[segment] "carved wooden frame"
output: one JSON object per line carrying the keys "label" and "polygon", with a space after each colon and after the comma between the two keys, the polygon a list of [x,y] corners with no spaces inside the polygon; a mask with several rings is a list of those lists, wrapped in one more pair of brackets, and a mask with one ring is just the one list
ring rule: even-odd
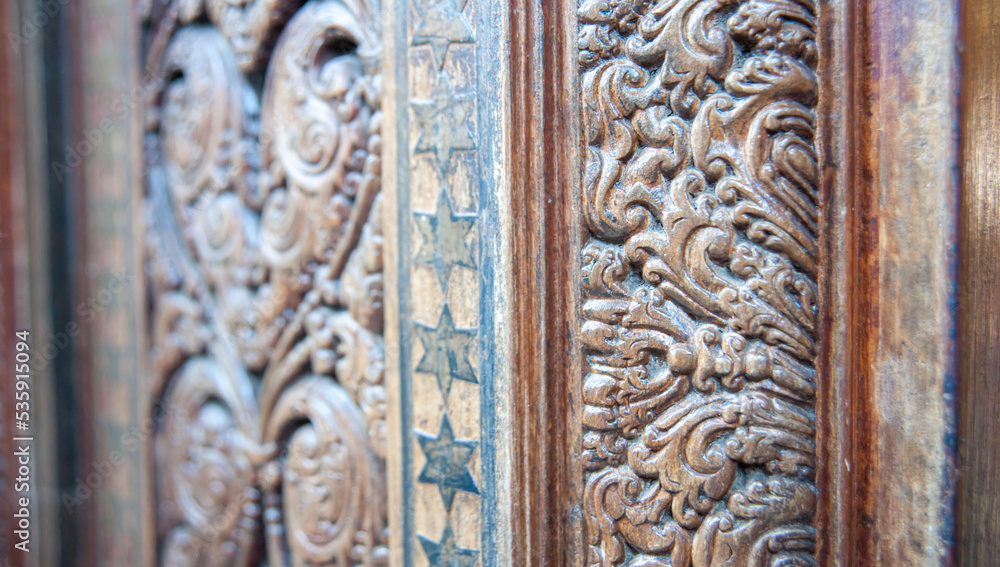
{"label": "carved wooden frame", "polygon": [[[817,556],[824,565],[946,564],[951,496],[951,408],[947,397],[954,383],[952,281],[957,152],[956,85],[956,10],[952,1],[928,0],[906,3],[908,19],[895,18],[900,2],[877,0],[859,4],[823,0],[819,3],[818,129],[823,207],[822,272],[819,291],[823,327],[818,347],[817,450]],[[510,312],[515,324],[510,359],[516,377],[507,422],[520,425],[513,431],[510,493],[520,496],[512,502],[510,551],[518,564],[585,564],[582,464],[577,450],[582,444],[580,396],[584,371],[579,263],[583,243],[581,193],[583,144],[576,139],[581,130],[577,60],[577,4],[570,0],[547,2],[522,0],[506,11],[510,40],[510,140],[523,140],[528,152],[510,150],[510,209],[527,213],[510,218],[515,237],[508,251],[513,265]],[[99,249],[98,199],[111,194],[121,196],[138,186],[138,176],[108,151],[85,163],[81,175],[89,239],[87,255],[102,270],[109,264]],[[100,82],[102,69],[93,64],[79,70],[84,101],[125,89]],[[79,36],[94,39],[110,2],[82,2]],[[88,376],[83,389],[96,392],[110,383],[95,350],[80,357]],[[99,557],[124,556],[114,537],[132,538],[134,526],[102,526],[108,541],[92,553]],[[924,284],[918,292],[897,288],[901,275]],[[891,427],[901,419],[912,425],[912,435],[900,437]],[[114,319],[101,336],[133,328]],[[99,440],[104,427],[90,424],[85,435]],[[85,117],[81,131],[98,126],[93,117]],[[139,117],[132,140],[142,138],[143,124]],[[132,86],[141,86],[140,71],[131,70]],[[114,506],[102,500],[99,509],[103,518]],[[115,480],[134,479],[142,465]],[[87,522],[96,530],[96,514]]]}
{"label": "carved wooden frame", "polygon": [[[957,10],[954,2],[928,0],[906,7],[908,18],[896,17],[900,4],[881,0],[859,3],[824,1],[812,2],[747,2],[765,8],[814,6],[816,42],[816,191],[822,228],[818,239],[816,366],[816,515],[808,524],[816,528],[815,551],[794,560],[825,565],[946,564],[950,559],[953,495],[955,340],[954,278],[958,147],[957,92]],[[515,412],[526,422],[513,446],[546,448],[521,453],[514,469],[524,471],[514,490],[526,495],[528,504],[516,509],[514,529],[526,563],[589,565],[580,453],[581,391],[584,372],[580,278],[566,269],[577,264],[584,237],[576,228],[583,216],[579,154],[565,133],[582,132],[580,110],[565,94],[577,91],[577,4],[524,2],[512,11],[512,77],[523,77],[522,87],[512,90],[513,109],[523,108],[523,130],[513,129],[535,151],[514,156],[512,199],[530,213],[517,241],[532,243],[513,262],[528,267],[516,284],[534,292],[514,298],[524,316],[544,321],[543,327],[521,331],[515,339],[515,359],[525,361],[516,386],[522,401],[542,390],[549,393],[540,405],[515,404]],[[898,289],[900,279],[921,283],[921,288]],[[901,435],[891,424],[908,422],[910,435]],[[628,15],[627,2],[604,5]],[[558,439],[569,451],[552,451],[550,439]],[[660,3],[664,12],[692,2]],[[539,221],[551,218],[561,219],[556,226]],[[694,565],[709,564],[704,554]]]}
{"label": "carved wooden frame", "polygon": [[591,234],[583,251],[583,341],[588,363],[583,389],[583,465],[587,472],[584,505],[588,549],[587,566],[668,564],[717,564],[732,555],[750,563],[806,564],[815,551],[816,472],[815,413],[819,304],[820,193],[815,110],[818,99],[818,15],[815,2],[750,2],[735,4],[694,0],[647,8],[623,2],[609,13],[596,2],[580,2],[580,65],[585,144],[584,218]]}

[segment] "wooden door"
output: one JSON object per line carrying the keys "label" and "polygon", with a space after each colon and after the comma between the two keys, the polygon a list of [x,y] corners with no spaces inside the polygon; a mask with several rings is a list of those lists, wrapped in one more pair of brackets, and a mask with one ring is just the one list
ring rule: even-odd
{"label": "wooden door", "polygon": [[[995,399],[997,377],[996,285],[996,51],[991,48],[1000,13],[988,0],[839,1],[831,0],[86,0],[76,3],[17,0],[0,9],[10,46],[2,63],[4,164],[1,342],[31,327],[34,466],[28,504],[3,496],[0,543],[11,565],[556,566],[616,567],[990,565],[997,546]],[[16,479],[12,380],[0,405],[0,479]],[[31,553],[18,546],[17,511],[33,514]]]}

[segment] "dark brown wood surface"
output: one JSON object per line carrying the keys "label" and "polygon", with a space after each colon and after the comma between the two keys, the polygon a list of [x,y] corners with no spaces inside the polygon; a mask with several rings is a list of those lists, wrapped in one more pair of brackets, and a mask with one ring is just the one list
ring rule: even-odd
{"label": "dark brown wood surface", "polygon": [[1000,35],[1000,4],[994,0],[970,0],[963,3],[962,110],[963,193],[960,212],[959,313],[958,465],[957,538],[958,564],[969,567],[995,565],[1000,555],[1000,390]]}
{"label": "dark brown wood surface", "polygon": [[[820,313],[816,414],[819,565],[943,565],[953,561],[951,543],[957,541],[962,565],[991,565],[1000,553],[1000,445],[996,433],[1000,388],[1000,254],[1000,199],[997,192],[1000,39],[1000,8],[994,0],[969,0],[964,9],[964,75],[959,75],[958,4],[951,0],[871,0],[870,2],[819,2],[819,92],[816,145],[822,167]],[[584,361],[580,337],[581,179],[581,154],[576,0],[513,0],[509,12],[509,99],[495,103],[510,113],[504,137],[510,191],[499,224],[509,224],[509,305],[511,385],[510,423],[513,427],[510,460],[495,465],[511,478],[510,526],[511,561],[517,565],[576,565],[584,563],[580,407]],[[81,462],[97,461],[117,447],[115,432],[144,418],[149,386],[141,381],[145,303],[141,291],[141,111],[124,118],[78,173],[85,187],[80,247],[94,271],[80,274],[79,296],[98,291],[111,270],[132,268],[139,278],[120,306],[103,314],[82,347]],[[138,85],[138,22],[119,0],[87,0],[73,29],[90,49],[70,55],[78,72],[74,134],[97,127],[116,95]],[[149,452],[129,455],[127,463],[79,516],[87,534],[80,563],[152,564],[156,553]],[[13,246],[0,246],[0,349],[18,318]],[[20,139],[14,70],[9,57],[0,60],[0,140]],[[20,236],[7,228],[14,217],[16,174],[0,176],[0,235]],[[0,171],[16,173],[17,146],[0,145]],[[958,426],[958,500],[953,497],[956,418]],[[0,7],[0,29],[8,27],[11,9]],[[0,501],[0,527],[10,513]],[[964,197],[960,200],[959,170],[964,172]],[[398,328],[387,330],[387,340],[399,339]],[[389,470],[390,483],[399,482],[399,470]],[[960,89],[965,114],[958,117]],[[387,158],[386,171],[399,164]]]}
{"label": "dark brown wood surface", "polygon": [[[143,103],[138,54],[138,12],[119,0],[90,0],[71,4],[67,15],[71,46],[87,46],[66,53],[71,90],[66,99],[69,105],[66,144],[49,158],[67,168],[72,179],[74,230],[75,281],[66,287],[72,289],[74,305],[90,302],[93,316],[73,316],[82,329],[76,344],[75,374],[77,397],[78,486],[93,486],[69,517],[79,526],[79,547],[75,561],[84,566],[152,564],[152,509],[147,502],[154,495],[144,470],[149,439],[139,428],[151,425],[141,401],[150,381],[142,363],[145,319],[142,264],[141,168]],[[86,476],[103,463],[111,463],[111,473],[99,482]],[[139,440],[126,446],[126,439]]]}
{"label": "dark brown wood surface", "polygon": [[[957,4],[948,1],[880,2],[821,4],[819,143],[823,173],[821,314],[822,318],[818,411],[819,562],[824,565],[938,565],[950,562],[953,533],[955,348],[955,280],[958,190],[958,61]],[[541,544],[562,538],[552,519],[573,517],[572,503],[559,504],[580,487],[572,485],[577,438],[573,394],[580,371],[561,375],[580,360],[560,354],[559,343],[574,348],[574,337],[552,332],[573,315],[550,318],[553,306],[576,307],[578,298],[539,294],[563,268],[558,262],[577,241],[560,239],[546,219],[559,219],[559,211],[538,208],[540,192],[572,211],[573,201],[564,201],[567,190],[549,159],[574,137],[573,118],[558,114],[558,109],[576,104],[566,95],[547,106],[547,93],[560,91],[556,55],[540,53],[545,40],[528,43],[524,38],[557,36],[559,22],[528,3],[512,11],[512,81],[513,137],[515,242],[529,242],[513,263],[517,270],[515,320],[543,321],[537,325],[519,325],[515,347],[522,428],[517,441],[522,501],[515,522],[515,540],[530,562],[583,561],[578,549],[568,552]],[[543,125],[561,120],[562,136],[550,143]],[[570,428],[553,435],[549,424],[562,415],[570,419]],[[550,443],[566,443],[567,456],[554,459]],[[541,361],[563,363],[556,371]]]}
{"label": "dark brown wood surface", "polygon": [[513,472],[513,559],[517,565],[575,565],[582,561],[582,519],[578,507],[581,497],[579,451],[581,433],[578,409],[582,356],[577,330],[579,326],[579,257],[582,240],[580,222],[580,130],[576,78],[576,0],[516,0],[511,7],[511,134],[510,138],[513,294],[513,345],[515,426]]}

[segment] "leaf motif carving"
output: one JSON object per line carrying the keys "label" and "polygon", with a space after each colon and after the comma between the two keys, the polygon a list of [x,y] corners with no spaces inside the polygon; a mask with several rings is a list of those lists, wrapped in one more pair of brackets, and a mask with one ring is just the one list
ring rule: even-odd
{"label": "leaf motif carving", "polygon": [[578,11],[582,109],[584,120],[584,217],[591,234],[582,258],[583,310],[582,338],[589,368],[583,383],[583,436],[588,566],[814,565],[815,459],[815,373],[820,202],[815,137],[818,53],[815,0],[581,0]]}
{"label": "leaf motif carving", "polygon": [[[388,565],[388,524],[385,498],[386,414],[382,297],[382,242],[380,209],[381,51],[377,4],[352,0],[310,0],[295,11],[282,1],[177,0],[147,15],[155,35],[147,68],[158,70],[145,135],[147,244],[155,416],[157,529],[161,565],[251,565],[263,549],[269,565]],[[248,73],[263,71],[263,86]]]}

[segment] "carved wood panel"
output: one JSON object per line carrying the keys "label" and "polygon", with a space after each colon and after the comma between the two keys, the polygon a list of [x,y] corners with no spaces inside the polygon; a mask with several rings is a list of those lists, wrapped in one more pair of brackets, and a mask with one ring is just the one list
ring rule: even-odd
{"label": "carved wood panel", "polygon": [[[886,404],[896,385],[892,364],[867,365],[912,347],[892,334],[895,322],[921,303],[879,293],[899,282],[865,264],[868,252],[916,270],[899,194],[881,211],[878,186],[863,188],[864,166],[820,167],[875,146],[874,121],[852,106],[885,85],[898,89],[909,81],[846,84],[868,67],[847,41],[881,33],[864,10],[847,3],[810,0],[394,0],[383,10],[371,0],[150,0],[138,3],[145,16],[144,147],[150,356],[157,382],[148,401],[157,422],[153,451],[157,556],[162,564],[232,565],[437,565],[578,564],[606,567],[853,564],[880,534],[891,534],[885,548],[940,550],[903,531],[939,532],[930,519],[895,522],[896,508],[944,489],[907,490],[900,461],[876,462],[897,416],[922,417],[917,403]],[[913,210],[948,212],[929,189]],[[936,391],[924,424],[934,424],[946,395]],[[898,67],[903,57],[881,47],[875,51]],[[881,532],[860,527],[862,518],[879,520]],[[383,253],[388,315],[383,322]]]}
{"label": "carved wood panel", "polygon": [[584,214],[589,233],[582,258],[583,310],[582,336],[587,356],[583,411],[587,566],[815,565],[815,415],[820,203],[816,143],[817,63],[817,3],[812,0],[666,0],[658,2],[581,0],[578,10],[580,83],[584,128]]}
{"label": "carved wood panel", "polygon": [[156,543],[162,565],[387,565],[388,519],[386,496],[386,402],[382,299],[382,231],[380,209],[381,137],[381,36],[379,4],[366,0],[310,0],[301,5],[273,0],[243,2],[178,0],[164,4],[145,4],[148,106],[145,121],[145,198],[151,358],[156,380],[152,404],[157,425],[154,443]]}
{"label": "carved wood panel", "polygon": [[[0,122],[16,142],[0,149],[15,185],[0,183],[0,208],[13,217],[13,250],[2,250],[1,318],[9,323],[36,308],[52,277],[57,309],[32,334],[61,343],[60,325],[75,329],[51,368],[59,391],[36,388],[40,408],[57,398],[58,431],[39,426],[37,526],[48,536],[35,560],[100,565],[510,565],[677,566],[946,565],[957,537],[969,555],[982,550],[975,470],[990,454],[967,424],[991,404],[979,391],[989,308],[977,309],[990,283],[986,233],[989,182],[975,176],[992,159],[984,47],[969,39],[989,27],[976,1],[931,0],[418,0],[338,0],[82,0],[63,6],[22,57],[0,57],[0,75],[17,77],[0,95],[11,104]],[[0,12],[6,30],[23,32],[36,2],[17,0]],[[68,226],[49,246],[38,218],[55,195],[50,226]],[[84,316],[91,297],[103,308]],[[31,69],[44,52],[45,74]]]}

